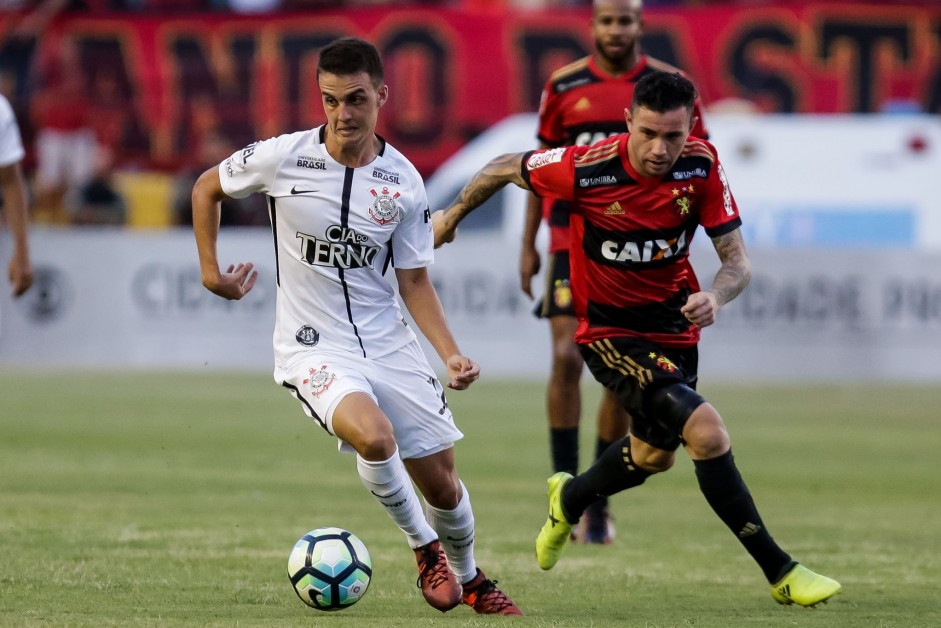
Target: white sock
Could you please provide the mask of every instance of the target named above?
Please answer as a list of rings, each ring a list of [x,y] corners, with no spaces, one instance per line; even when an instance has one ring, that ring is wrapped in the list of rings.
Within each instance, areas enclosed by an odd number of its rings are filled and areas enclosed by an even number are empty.
[[[368,461],[357,455],[357,470],[364,485],[373,494],[395,523],[405,534],[410,545],[413,549],[434,541],[437,537],[436,533],[425,519],[418,497],[397,450],[389,459],[382,461]]]
[[[445,510],[436,508],[425,502],[425,516],[431,526],[437,533],[440,542],[446,554],[452,571],[462,584],[466,583],[475,577],[477,571],[474,554],[475,521],[468,491],[461,481],[462,496],[455,510]]]

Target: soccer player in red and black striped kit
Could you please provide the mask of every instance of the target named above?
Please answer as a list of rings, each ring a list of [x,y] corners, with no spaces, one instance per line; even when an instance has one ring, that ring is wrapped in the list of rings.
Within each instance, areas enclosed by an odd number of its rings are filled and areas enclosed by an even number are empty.
[[[570,63],[552,74],[543,91],[540,105],[538,137],[541,149],[575,145],[589,145],[613,135],[626,132],[624,105],[631,102],[634,86],[639,79],[654,71],[679,71],[670,65],[641,53],[640,45],[642,26],[642,0],[593,0],[591,25],[595,48],[593,54]],[[546,397],[553,471],[577,473],[579,465],[579,429],[581,410],[580,379],[584,362],[573,340],[577,325],[571,297],[569,258],[569,219],[568,202],[560,199],[530,195],[520,252],[520,278],[522,291],[532,298],[532,279],[539,272],[542,261],[536,247],[536,237],[543,219],[549,230],[549,247],[546,261],[544,293],[536,311],[537,316],[549,320],[552,345],[552,362]],[[612,392],[606,389],[598,409],[595,454],[597,458],[613,443],[627,435],[629,416]],[[579,528],[578,538],[587,543],[609,543],[614,533],[605,497],[588,506]],[[691,134],[708,140],[698,101],[693,112],[697,118]]]
[[[570,201],[572,290],[578,325],[575,340],[593,376],[614,393],[632,416],[631,435],[609,447],[590,468],[576,477],[560,471],[549,479],[549,516],[536,540],[537,561],[542,569],[551,569],[559,559],[575,523],[591,502],[640,485],[652,474],[669,470],[681,444],[692,458],[700,489],[710,506],[754,558],[770,584],[772,597],[781,604],[817,605],[842,591],[840,584],[797,563],[772,539],[734,462],[729,436],[720,414],[696,391],[699,330],[714,323],[720,308],[738,295],[750,280],[750,266],[740,229],[741,219],[714,146],[690,135],[696,92],[690,81],[676,73],[654,72],[637,82],[630,109],[624,112],[629,132],[588,146],[551,149],[504,155],[492,160],[474,176],[447,210],[434,215],[436,245],[452,240],[459,220],[508,183]],[[711,239],[722,264],[709,288],[702,291],[688,257],[690,243],[699,224]]]

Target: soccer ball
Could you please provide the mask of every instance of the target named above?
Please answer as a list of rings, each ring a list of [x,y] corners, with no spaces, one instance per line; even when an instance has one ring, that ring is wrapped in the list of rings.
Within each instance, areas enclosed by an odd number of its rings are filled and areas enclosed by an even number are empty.
[[[326,527],[312,530],[299,539],[292,550],[288,560],[288,577],[299,598],[313,608],[325,611],[341,610],[353,605],[363,597],[370,583],[372,571],[370,557],[364,544],[358,537],[346,530],[334,527]]]

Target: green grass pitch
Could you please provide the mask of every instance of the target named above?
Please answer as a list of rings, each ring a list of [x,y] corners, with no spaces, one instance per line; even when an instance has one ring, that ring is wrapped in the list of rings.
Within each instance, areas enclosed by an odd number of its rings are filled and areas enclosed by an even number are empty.
[[[845,593],[815,610],[775,605],[757,568],[700,497],[688,458],[681,452],[673,470],[613,499],[618,534],[613,546],[571,546],[554,571],[540,572],[533,557],[533,540],[545,517],[545,479],[549,472],[542,382],[481,381],[467,392],[450,392],[449,401],[467,437],[457,447],[458,467],[476,506],[478,562],[525,611],[525,618],[479,618],[465,606],[444,615],[426,606],[416,586],[413,559],[401,534],[359,483],[352,456],[337,453],[335,442],[303,416],[298,405],[265,374],[90,373],[66,369],[26,373],[0,372],[0,625],[7,626],[531,626],[745,627],[844,626],[899,628],[941,625],[941,495],[938,491],[941,389],[926,387],[744,387],[704,383],[702,391],[725,416],[738,462],[772,534],[800,561],[841,581]],[[363,538],[372,555],[375,578],[361,603],[341,613],[325,614],[308,608],[295,597],[286,578],[286,558],[297,537],[320,525],[345,527]],[[594,415],[597,386],[586,383],[586,415]],[[595,430],[583,429],[583,461],[588,459]]]

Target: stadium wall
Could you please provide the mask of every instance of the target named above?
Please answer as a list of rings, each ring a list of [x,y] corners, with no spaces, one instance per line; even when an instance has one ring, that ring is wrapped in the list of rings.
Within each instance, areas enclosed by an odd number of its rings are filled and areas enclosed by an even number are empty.
[[[115,230],[39,230],[32,235],[38,282],[24,298],[12,302],[5,291],[0,302],[0,366],[22,368],[103,368],[107,369],[266,370],[270,368],[275,291],[271,236],[265,229],[225,230],[219,240],[222,263],[254,260],[261,273],[254,291],[240,302],[224,301],[201,288],[193,235],[184,229],[155,233]],[[878,250],[816,249],[753,249],[754,278],[750,287],[721,313],[719,323],[703,332],[702,371],[710,378],[742,381],[941,380],[941,281],[934,270],[941,267],[939,252]],[[516,275],[517,251],[498,238],[469,234],[441,251],[431,273],[463,350],[481,362],[486,377],[544,377],[548,368],[548,327],[531,316],[533,304],[519,292]],[[693,255],[705,284],[715,270],[715,254],[700,242]]]

